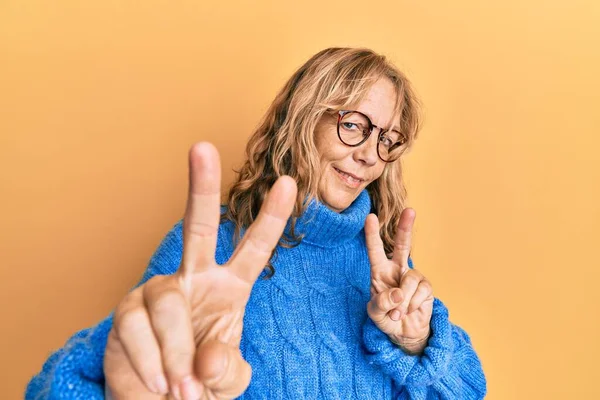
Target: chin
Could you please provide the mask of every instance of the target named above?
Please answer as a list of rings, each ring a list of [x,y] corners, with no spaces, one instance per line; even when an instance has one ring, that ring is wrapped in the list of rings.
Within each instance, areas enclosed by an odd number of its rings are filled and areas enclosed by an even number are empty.
[[[320,196],[322,203],[332,210],[340,213],[349,207],[357,198],[367,185],[366,181],[358,187],[350,187],[346,185],[337,176],[333,175],[328,177],[320,183]]]
[[[336,212],[340,213],[350,206],[357,196],[350,197],[346,192],[341,194],[331,194],[324,196],[322,200],[325,205],[329,208]]]

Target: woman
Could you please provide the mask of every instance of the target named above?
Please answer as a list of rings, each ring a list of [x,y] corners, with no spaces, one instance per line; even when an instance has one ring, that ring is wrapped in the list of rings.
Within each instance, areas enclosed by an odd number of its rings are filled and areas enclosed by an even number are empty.
[[[157,399],[227,399],[237,397],[252,399],[304,399],[325,398],[348,399],[481,399],[486,393],[486,380],[467,333],[449,322],[447,309],[433,294],[430,282],[413,267],[409,257],[414,211],[404,207],[405,194],[400,158],[413,144],[419,128],[418,103],[405,76],[382,57],[367,49],[331,48],[316,54],[293,75],[276,98],[247,147],[247,159],[229,193],[226,206],[220,207],[220,166],[216,149],[203,142],[190,150],[190,188],[185,217],[167,235],[155,253],[139,285],[119,305],[112,315],[94,327],[77,333],[64,347],[52,355],[28,387],[27,398],[102,398],[105,392],[114,398]]]

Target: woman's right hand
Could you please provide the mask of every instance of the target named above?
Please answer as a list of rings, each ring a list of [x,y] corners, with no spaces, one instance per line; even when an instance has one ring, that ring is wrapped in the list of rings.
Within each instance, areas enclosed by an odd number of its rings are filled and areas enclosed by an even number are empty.
[[[220,215],[220,191],[221,171],[218,151],[209,143],[200,143],[193,146],[189,153],[189,194],[183,224],[183,254],[180,267],[174,275],[156,276],[127,295],[115,310],[113,327],[109,335],[104,358],[104,369],[107,387],[114,399],[161,399],[167,396],[177,399],[226,399],[235,398],[245,391],[250,381],[251,369],[239,350],[245,309],[253,284],[265,266],[284,229],[296,199],[296,184],[290,177],[281,177],[274,185],[265,200],[256,221],[249,228],[227,264],[219,266],[214,259]]]

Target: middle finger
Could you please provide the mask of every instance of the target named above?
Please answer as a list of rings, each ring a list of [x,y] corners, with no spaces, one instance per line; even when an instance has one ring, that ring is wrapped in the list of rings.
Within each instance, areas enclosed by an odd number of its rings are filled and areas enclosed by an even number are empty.
[[[239,277],[251,283],[255,281],[268,261],[273,249],[277,244],[281,236],[296,200],[297,189],[295,181],[290,176],[283,176],[276,181],[263,203],[258,216],[247,231],[238,247],[231,258],[230,264]]]

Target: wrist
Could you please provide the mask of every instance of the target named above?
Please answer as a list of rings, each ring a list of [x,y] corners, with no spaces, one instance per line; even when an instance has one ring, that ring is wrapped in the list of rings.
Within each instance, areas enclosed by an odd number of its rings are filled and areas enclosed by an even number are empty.
[[[430,335],[430,331],[424,337],[420,338],[407,338],[401,337],[394,335],[389,335],[390,341],[400,348],[406,353],[410,355],[421,355],[427,346],[428,340]]]

